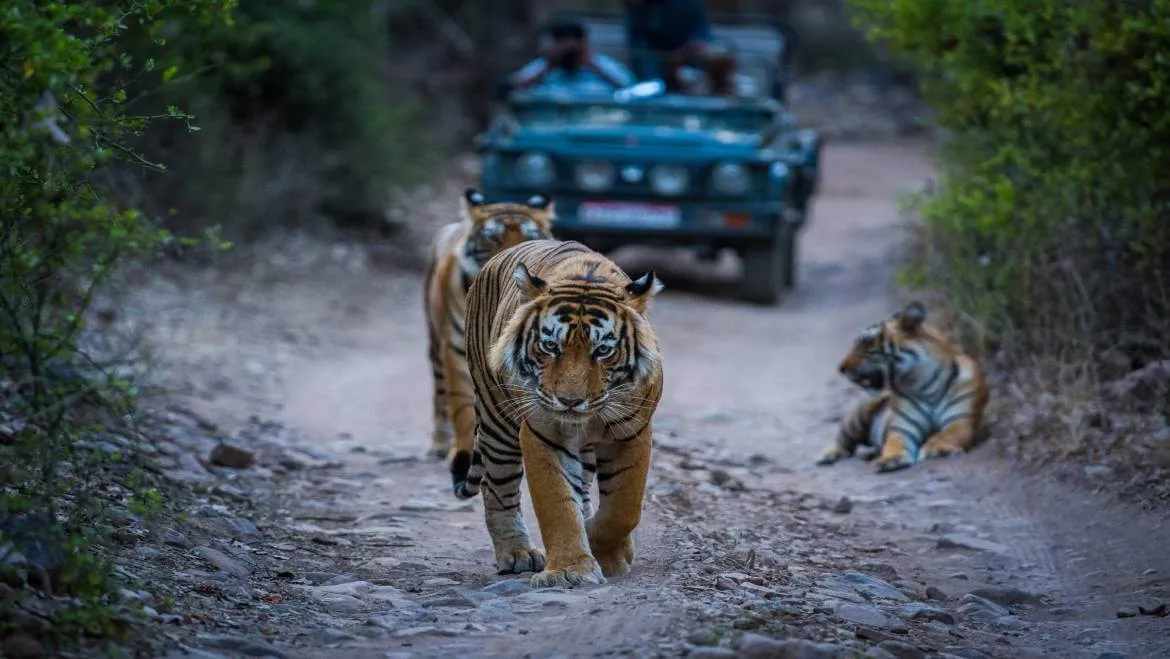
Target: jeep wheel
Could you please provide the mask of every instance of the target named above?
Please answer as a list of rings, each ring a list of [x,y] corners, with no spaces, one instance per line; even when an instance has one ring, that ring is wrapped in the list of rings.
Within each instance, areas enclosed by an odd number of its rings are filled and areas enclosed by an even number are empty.
[[[742,253],[743,267],[742,294],[745,300],[762,304],[773,305],[779,302],[785,289],[786,269],[786,252],[783,239],[773,244],[747,249]]]
[[[785,264],[784,283],[785,287],[790,289],[795,288],[798,267],[797,263],[798,239],[799,231],[794,229],[785,232],[784,238],[782,239],[784,260]]]

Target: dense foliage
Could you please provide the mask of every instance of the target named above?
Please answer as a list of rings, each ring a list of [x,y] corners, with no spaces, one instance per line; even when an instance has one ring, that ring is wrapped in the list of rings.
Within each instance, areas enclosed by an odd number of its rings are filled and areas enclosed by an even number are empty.
[[[173,106],[149,116],[129,111],[133,94],[165,85],[185,73],[186,62],[166,47],[168,36],[177,30],[196,32],[224,23],[233,0],[136,0],[132,2],[59,3],[54,0],[8,0],[0,11],[0,382],[0,582],[58,596],[51,614],[66,639],[71,632],[104,633],[112,630],[108,574],[92,542],[110,530],[103,508],[114,498],[124,504],[158,500],[122,454],[128,452],[133,384],[110,374],[84,346],[86,313],[95,293],[126,257],[149,257],[176,240],[138,209],[108,201],[105,183],[117,164],[163,172],[164,166],[132,148],[133,140],[156,120],[175,120],[184,132],[193,131],[189,116]],[[0,593],[0,626],[17,619],[6,614],[17,603]],[[108,470],[119,476],[106,489],[93,487]],[[132,56],[125,47],[132,34],[142,45]]]
[[[996,0],[962,4],[945,0],[850,0],[865,26],[924,74],[923,90],[949,135],[944,170],[935,189],[914,201],[924,223],[926,247],[909,273],[912,283],[938,286],[961,315],[1020,354],[1041,354],[1106,369],[1107,378],[1166,354],[1170,314],[1170,157],[1170,2],[1159,0],[1128,2],[1041,0],[1025,3]]]
[[[423,127],[423,108],[389,80],[388,69],[393,66],[388,35],[392,10],[408,3],[326,0],[303,2],[292,0],[240,0],[232,25],[219,25],[210,30],[177,30],[169,46],[189,61],[200,63],[200,74],[143,101],[143,107],[152,112],[176,103],[198,116],[203,135],[199,141],[174,142],[173,131],[155,132],[148,143],[168,150],[177,175],[147,182],[150,190],[126,190],[162,214],[172,206],[179,209],[173,227],[196,227],[221,223],[226,237],[244,240],[277,227],[300,227],[327,222],[369,227],[382,224],[392,185],[410,184],[428,173],[435,160]]]

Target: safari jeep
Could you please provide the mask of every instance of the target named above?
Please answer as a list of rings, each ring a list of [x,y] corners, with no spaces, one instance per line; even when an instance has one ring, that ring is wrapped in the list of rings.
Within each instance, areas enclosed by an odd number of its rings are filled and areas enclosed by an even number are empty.
[[[629,244],[692,247],[711,259],[723,248],[734,249],[743,261],[743,297],[756,302],[774,305],[795,282],[798,237],[806,221],[819,178],[820,138],[812,131],[793,130],[793,120],[782,105],[791,31],[749,18],[733,24],[715,17],[715,38],[734,44],[740,71],[767,94],[730,98],[667,94],[661,80],[643,81],[608,96],[584,96],[540,90],[510,95],[506,109],[477,141],[482,158],[481,188],[492,198],[522,200],[538,192],[552,195],[557,205],[556,237],[580,241],[602,252]],[[621,17],[577,17],[586,25],[593,49],[627,61]]]

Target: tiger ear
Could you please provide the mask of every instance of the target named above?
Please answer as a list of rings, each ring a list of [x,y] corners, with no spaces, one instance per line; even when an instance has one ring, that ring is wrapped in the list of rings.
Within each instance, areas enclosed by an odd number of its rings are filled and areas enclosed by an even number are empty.
[[[661,291],[664,287],[663,283],[657,277],[655,271],[651,270],[630,282],[625,288],[628,294],[630,295],[632,304],[641,311],[645,309],[650,299]]]
[[[899,327],[903,331],[910,333],[918,331],[924,322],[926,315],[926,311],[924,306],[921,302],[915,301],[911,301],[899,312],[896,315]]]
[[[469,187],[464,190],[464,199],[467,204],[472,207],[483,205],[486,201],[485,195],[481,192],[474,188]]]
[[[553,202],[549,197],[543,194],[538,193],[533,195],[527,200],[526,204],[531,208],[542,210],[548,209]]]
[[[533,299],[543,293],[546,287],[546,282],[542,279],[531,274],[524,264],[520,263],[514,269],[513,274],[514,280],[523,297],[527,300]]]

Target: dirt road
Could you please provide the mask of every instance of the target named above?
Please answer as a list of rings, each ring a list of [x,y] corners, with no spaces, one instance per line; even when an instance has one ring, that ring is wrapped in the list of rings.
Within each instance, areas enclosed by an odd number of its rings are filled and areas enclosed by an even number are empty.
[[[986,445],[972,455],[880,477],[863,461],[814,468],[815,457],[833,437],[837,413],[854,395],[834,367],[855,332],[894,309],[890,280],[901,240],[894,196],[919,185],[930,171],[923,149],[915,146],[840,145],[826,150],[824,188],[802,242],[798,289],[777,308],[754,307],[707,294],[733,264],[699,265],[667,252],[626,252],[618,258],[630,271],[654,266],[668,287],[651,312],[663,344],[667,385],[656,420],[656,458],[633,572],[599,587],[532,592],[523,580],[495,576],[480,501],[454,502],[443,465],[425,459],[431,409],[418,276],[356,268],[353,274],[255,284],[255,273],[174,290],[159,282],[144,300],[156,319],[155,337],[175,364],[168,378],[185,392],[163,464],[174,479],[207,486],[188,519],[147,539],[132,568],[183,623],[167,627],[165,649],[178,658],[196,652],[302,657],[657,656],[742,656],[1011,657],[1048,653],[1064,657],[1170,657],[1170,630],[1164,617],[1140,613],[1170,601],[1170,532],[1161,515],[1134,510],[1054,479],[1017,472]],[[223,435],[259,456],[257,466],[236,472],[194,461]],[[803,647],[761,637],[807,639],[835,646]]]

